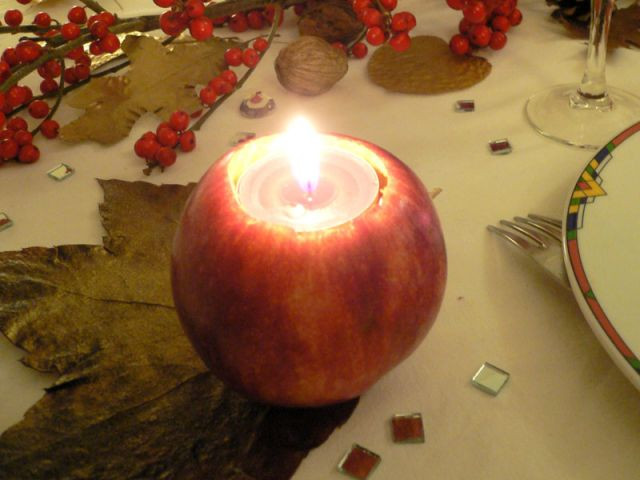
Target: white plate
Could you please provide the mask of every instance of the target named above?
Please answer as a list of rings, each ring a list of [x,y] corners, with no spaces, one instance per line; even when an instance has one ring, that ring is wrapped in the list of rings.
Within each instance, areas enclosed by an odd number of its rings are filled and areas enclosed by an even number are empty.
[[[596,154],[583,170],[571,192],[567,207],[565,211],[563,236],[565,264],[573,292],[583,313],[597,337],[615,362],[636,387],[640,388],[640,121],[617,136]]]

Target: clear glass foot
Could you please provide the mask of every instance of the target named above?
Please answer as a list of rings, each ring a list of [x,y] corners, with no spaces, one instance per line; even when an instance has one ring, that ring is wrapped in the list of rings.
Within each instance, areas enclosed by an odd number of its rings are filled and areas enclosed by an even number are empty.
[[[525,108],[526,116],[534,128],[543,135],[566,144],[589,149],[599,149],[626,127],[640,120],[640,98],[625,91],[610,87],[607,88],[608,95],[598,98],[588,98],[578,93],[579,84],[566,84],[552,87],[535,94],[528,99]]]

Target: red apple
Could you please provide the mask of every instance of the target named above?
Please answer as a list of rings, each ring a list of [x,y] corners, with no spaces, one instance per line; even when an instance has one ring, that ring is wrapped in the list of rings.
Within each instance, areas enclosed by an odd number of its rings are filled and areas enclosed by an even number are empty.
[[[321,231],[297,232],[287,227],[254,219],[244,212],[237,200],[237,182],[250,156],[256,156],[260,139],[245,143],[225,155],[208,170],[188,200],[175,239],[172,258],[172,285],[176,308],[188,337],[208,367],[230,387],[258,401],[285,406],[318,406],[345,401],[361,394],[418,347],[435,320],[444,292],[446,276],[445,246],[437,214],[424,186],[409,168],[391,154],[370,143],[340,136],[340,140],[377,158],[375,168],[380,181],[380,196],[364,213],[345,224]]]

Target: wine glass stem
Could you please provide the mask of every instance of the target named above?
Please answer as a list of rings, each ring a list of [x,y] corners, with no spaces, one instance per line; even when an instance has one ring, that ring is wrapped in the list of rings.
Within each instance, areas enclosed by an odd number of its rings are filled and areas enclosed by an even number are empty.
[[[589,32],[589,39],[585,71],[577,93],[579,98],[573,99],[579,103],[573,107],[584,108],[595,108],[601,110],[607,110],[611,108],[611,101],[607,94],[605,74],[608,36],[612,13],[616,0],[591,0],[591,16]]]

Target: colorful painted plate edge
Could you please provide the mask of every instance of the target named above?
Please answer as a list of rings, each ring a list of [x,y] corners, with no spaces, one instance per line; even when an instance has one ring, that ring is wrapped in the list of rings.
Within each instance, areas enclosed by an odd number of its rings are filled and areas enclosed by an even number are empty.
[[[579,244],[579,233],[582,227],[585,209],[593,205],[596,198],[606,194],[601,186],[604,181],[602,173],[606,166],[610,164],[613,157],[611,153],[621,144],[640,131],[640,121],[623,131],[596,153],[581,172],[570,193],[570,197],[566,207],[563,225],[563,244],[565,264],[573,292],[583,313],[595,334],[613,360],[631,382],[640,390],[640,360],[637,353],[630,348],[615,327],[614,321],[609,318],[603,305],[599,302],[597,293],[593,289],[583,266]]]

